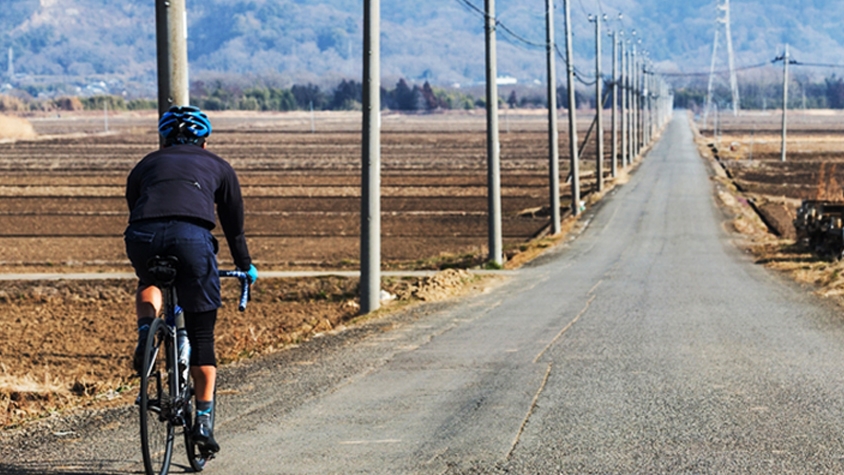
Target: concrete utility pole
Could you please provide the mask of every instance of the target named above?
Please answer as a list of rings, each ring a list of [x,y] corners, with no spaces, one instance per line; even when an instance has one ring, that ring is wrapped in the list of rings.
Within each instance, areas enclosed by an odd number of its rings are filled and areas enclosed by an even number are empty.
[[[489,254],[488,261],[493,264],[499,266],[503,265],[503,246],[501,216],[500,175],[500,152],[498,114],[498,99],[496,49],[496,31],[495,8],[494,0],[485,0],[486,76],[487,130],[488,184],[488,238]]]
[[[561,233],[560,192],[559,151],[557,113],[555,57],[555,45],[553,11],[553,0],[546,0],[546,24],[547,36],[546,40],[548,109],[549,131],[549,154],[551,233],[555,235]]]
[[[644,54],[640,63],[641,67],[640,73],[640,125],[639,129],[640,135],[639,137],[640,153],[647,143],[647,109],[648,99],[647,80],[646,59]]]
[[[638,91],[637,82],[638,76],[637,69],[638,69],[636,45],[634,41],[632,48],[630,65],[631,91],[631,110],[630,145],[630,159],[631,163],[635,160],[638,153],[638,134],[637,130],[638,120]]]
[[[618,169],[618,82],[619,78],[618,73],[618,35],[616,31],[613,31],[612,36],[613,42],[612,53],[613,57],[612,66],[612,112],[611,116],[612,124],[611,130],[612,140],[612,146],[611,153],[612,157],[611,168],[611,174],[613,178],[617,177]]]
[[[579,175],[578,142],[576,120],[576,97],[574,87],[574,75],[573,52],[570,5],[570,0],[564,0],[565,19],[566,31],[566,51],[567,73],[568,102],[569,138],[570,154],[570,163],[572,182],[572,212],[574,216],[580,215],[580,179]]]
[[[156,0],[156,26],[157,48],[158,82],[158,102],[159,116],[174,106],[186,106],[190,104],[187,44],[187,14],[184,0]]]
[[[786,43],[783,59],[784,66],[783,73],[783,97],[782,120],[782,134],[781,157],[781,162],[786,162],[787,154],[787,121],[788,99],[788,68],[790,60],[789,49],[789,45]]]
[[[602,20],[601,15],[596,15],[594,19],[596,31],[596,120],[597,128],[596,139],[597,143],[596,162],[596,168],[597,192],[603,191],[604,187],[603,172],[604,174],[604,138],[603,115],[603,86],[601,66],[602,55],[601,54],[601,30]]]
[[[367,314],[380,308],[380,267],[381,237],[380,214],[380,0],[364,0],[364,33],[363,76],[362,94],[363,108],[361,222],[361,263],[360,292],[361,314]]]
[[[626,45],[626,43],[623,39],[621,42],[621,117],[621,163],[623,168],[626,169],[629,163],[628,154],[629,148],[628,144],[629,112],[628,100],[629,78],[627,73],[628,69],[629,56]]]

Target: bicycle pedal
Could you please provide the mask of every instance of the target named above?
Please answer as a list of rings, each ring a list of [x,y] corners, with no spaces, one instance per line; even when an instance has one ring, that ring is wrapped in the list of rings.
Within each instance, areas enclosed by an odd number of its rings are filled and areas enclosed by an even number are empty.
[[[214,459],[217,453],[211,452],[200,451],[200,456],[206,460],[206,462]]]

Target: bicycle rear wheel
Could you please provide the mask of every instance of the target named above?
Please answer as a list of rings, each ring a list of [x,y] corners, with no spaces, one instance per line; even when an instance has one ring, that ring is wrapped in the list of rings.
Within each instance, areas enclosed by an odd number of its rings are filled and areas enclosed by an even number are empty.
[[[196,472],[202,471],[209,460],[213,459],[214,455],[201,452],[193,441],[191,435],[193,427],[193,404],[195,403],[194,390],[189,377],[188,384],[190,394],[185,416],[187,422],[184,433],[185,445],[190,466]],[[215,417],[216,411],[216,396],[214,399],[214,407],[212,410],[212,417]]]
[[[140,430],[143,460],[147,475],[162,475],[168,473],[174,444],[174,428],[169,418],[172,383],[168,370],[169,346],[166,342],[169,337],[165,324],[161,319],[155,319],[151,325],[145,346],[144,371],[141,376],[140,413]]]

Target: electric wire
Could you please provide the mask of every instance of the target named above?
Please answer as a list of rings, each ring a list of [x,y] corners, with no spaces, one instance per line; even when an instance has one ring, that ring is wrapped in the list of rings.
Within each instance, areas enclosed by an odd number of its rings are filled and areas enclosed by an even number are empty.
[[[505,42],[508,35],[518,42],[524,45],[536,48],[547,48],[547,43],[541,43],[529,40],[517,33],[500,21],[495,19],[496,28],[500,28],[504,34]],[[612,82],[605,79],[585,74],[573,65],[574,78],[583,85],[588,87],[596,84],[599,79],[611,86]],[[483,17],[485,20],[489,17],[484,10],[482,10],[468,0],[455,0],[460,4]],[[568,66],[569,64],[568,58],[560,51],[559,47],[555,42],[554,48],[559,58]],[[579,0],[580,5],[584,13],[588,14],[581,0]],[[599,8],[603,13],[603,8],[601,4],[599,0]]]
[[[578,0],[578,2],[585,16],[589,17],[589,14],[584,5],[582,1],[583,0]]]
[[[821,63],[806,63],[798,61],[793,62],[789,63],[798,66],[817,67],[832,68],[844,68],[844,65],[837,64]]]
[[[707,76],[711,74],[718,75],[730,73],[730,70],[717,70],[719,71],[705,72],[666,72],[656,71],[657,74],[668,77],[684,77]],[[762,68],[770,65],[770,61],[758,64],[734,68],[735,71],[741,71]]]
[[[514,31],[496,18],[493,18],[496,28],[497,29],[501,29],[505,34],[509,35],[518,42],[528,46],[539,48],[545,48],[547,43],[541,43],[529,40]],[[479,14],[486,20],[488,19],[486,12],[475,5],[468,0],[455,0],[459,3],[467,7],[472,11]],[[506,38],[504,38],[506,42]]]

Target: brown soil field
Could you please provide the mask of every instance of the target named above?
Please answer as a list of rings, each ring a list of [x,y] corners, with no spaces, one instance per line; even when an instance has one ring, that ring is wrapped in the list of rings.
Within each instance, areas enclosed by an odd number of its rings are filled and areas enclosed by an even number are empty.
[[[787,142],[787,161],[781,162],[781,111],[761,112],[744,111],[738,118],[723,113],[718,137],[714,136],[712,119],[706,128],[699,124],[701,133],[707,142],[714,145],[720,162],[739,191],[753,201],[765,221],[776,234],[787,239],[795,238],[793,220],[801,201],[805,199],[844,199],[844,193],[838,183],[844,183],[844,113],[837,111],[789,111]]]
[[[157,146],[153,113],[130,113],[109,117],[107,133],[102,115],[93,112],[28,118],[39,136],[35,139],[0,142],[0,273],[131,271],[121,239],[128,214],[123,196],[126,175],[135,163]],[[230,161],[239,174],[245,199],[247,238],[256,264],[261,270],[356,269],[359,255],[360,159],[360,113],[319,113],[312,117],[305,113],[263,114],[230,112],[210,115],[216,127],[208,148]],[[11,427],[54,411],[87,405],[126,404],[134,397],[129,358],[134,342],[133,281],[88,281],[0,282],[0,427]],[[387,269],[436,269],[482,265],[487,241],[485,122],[484,114],[459,113],[426,116],[384,115],[382,138],[382,255]],[[347,324],[357,316],[357,279],[320,278],[316,279],[260,279],[254,287],[255,295],[244,315],[233,310],[237,292],[232,283],[224,285],[224,306],[218,324],[217,352],[222,362],[271,351]],[[507,256],[513,263],[524,262],[552,242],[528,243],[548,226],[547,136],[544,111],[506,112],[501,122],[503,230]],[[398,303],[444,298],[476,281],[463,271],[447,270],[427,279],[384,279],[383,288],[398,296]],[[582,189],[585,195],[595,189],[595,139],[588,143],[582,158]],[[561,184],[563,208],[568,208],[570,185]],[[226,249],[220,252],[221,267],[232,266]],[[561,177],[569,172],[565,153],[561,152]],[[566,151],[565,134],[560,134],[560,151]],[[588,118],[578,125],[584,132],[589,126]]]
[[[79,114],[29,119],[41,138],[0,144],[0,272],[74,269],[107,270],[128,269],[121,236],[128,216],[123,197],[125,178],[132,166],[155,146],[154,117],[150,114],[125,114],[109,119],[109,132],[93,132],[106,128],[100,115]],[[247,236],[257,265],[264,269],[342,268],[355,263],[359,256],[360,158],[359,113],[319,113],[312,124],[309,114],[211,114],[216,129],[208,148],[227,159],[239,173],[245,199]],[[455,256],[472,255],[475,262],[483,259],[487,237],[487,210],[485,120],[482,114],[384,115],[382,138],[382,254],[386,268],[435,267],[440,258],[450,265]],[[548,225],[547,135],[544,112],[507,115],[507,129],[501,132],[503,232],[509,254]],[[594,190],[594,139],[590,141],[581,167],[584,195]],[[560,185],[564,208],[570,200],[569,185]],[[568,162],[561,156],[561,175],[568,174]],[[560,150],[566,150],[565,134],[561,134]],[[228,253],[222,252],[223,265],[228,264]],[[579,127],[585,131],[589,124],[587,119]]]

